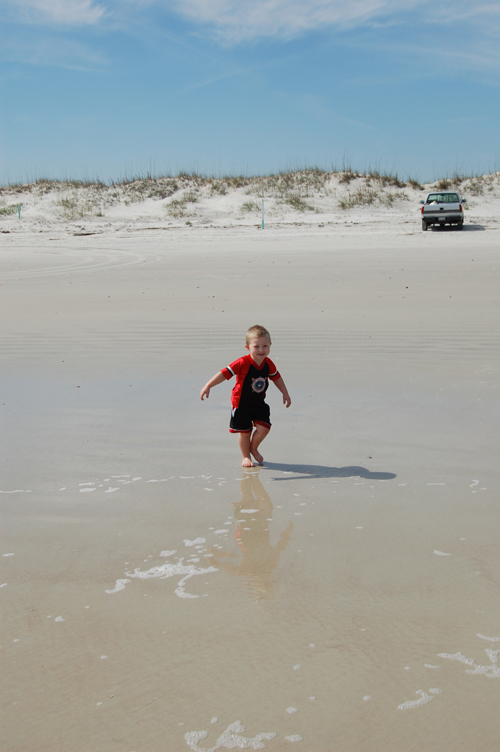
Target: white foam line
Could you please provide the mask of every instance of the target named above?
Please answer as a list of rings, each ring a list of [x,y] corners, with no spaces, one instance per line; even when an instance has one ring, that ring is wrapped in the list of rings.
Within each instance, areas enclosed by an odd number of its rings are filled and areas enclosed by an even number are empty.
[[[440,556],[451,556],[451,554],[450,553],[446,553],[438,550],[434,550],[433,553]]]
[[[425,485],[432,486],[443,486],[446,484],[444,483],[428,483]]]
[[[15,489],[17,490],[7,491],[0,490],[0,493],[10,494],[15,493],[30,493],[33,491],[29,490],[23,490]]]
[[[473,659],[468,659],[459,652],[455,654],[451,654],[441,653],[437,656],[444,658],[458,661],[464,663],[468,665],[474,665]]]
[[[249,514],[256,513],[260,510],[257,509],[241,509],[240,512],[241,513]]]
[[[290,742],[299,742],[303,740],[301,736],[297,734],[293,734],[295,735],[290,735],[285,737],[285,741],[286,740]]]
[[[103,493],[111,493],[115,492],[119,490],[119,487],[110,487]]]
[[[117,579],[116,582],[115,588],[112,590],[106,590],[105,593],[110,594],[118,592],[122,590],[124,590],[126,584],[130,583],[132,581],[128,579]]]
[[[146,483],[156,483],[165,482],[169,480],[170,479],[164,478],[166,479],[157,479],[159,480],[153,479],[147,480]]]
[[[182,558],[176,563],[166,563],[160,566],[155,566],[148,570],[141,570],[136,568],[133,573],[129,572],[125,573],[128,579],[117,580],[115,589],[104,591],[110,594],[123,589],[125,585],[135,578],[142,579],[151,579],[156,578],[165,579],[180,575],[184,575],[178,583],[178,585],[174,592],[179,598],[198,598],[198,596],[186,592],[184,586],[186,581],[194,576],[218,571],[216,567],[200,568],[198,569],[191,564],[185,565]]]
[[[266,748],[262,741],[265,740],[272,740],[278,735],[274,732],[268,733],[260,733],[252,738],[247,738],[239,735],[246,730],[239,720],[228,726],[221,736],[217,740],[215,746],[208,748],[204,747],[200,749],[198,742],[208,737],[208,731],[195,731],[186,733],[184,737],[190,749],[196,752],[215,752],[221,748],[230,749],[252,749],[256,750]]]
[[[426,704],[435,698],[432,696],[427,694],[422,690],[417,690],[416,693],[421,695],[421,699],[417,700],[408,701],[397,706],[397,709],[406,709],[418,707]]]
[[[500,637],[489,637],[484,635],[480,633],[477,633],[477,636],[482,639],[492,642],[500,642]]]
[[[13,553],[6,553],[2,555],[5,557],[8,557],[16,555]]]
[[[200,537],[196,539],[191,541],[187,539],[184,539],[184,545],[187,547],[196,546],[194,545],[202,544],[206,543],[206,539]]]
[[[500,653],[500,650],[494,651],[485,647],[485,651],[489,658],[491,663],[487,666],[480,665],[476,665],[474,659],[468,659],[459,652],[455,654],[439,654],[440,657],[458,661],[466,664],[467,665],[473,666],[473,669],[466,669],[466,673],[474,675],[481,674],[489,677],[500,678],[500,668],[498,668],[498,657]]]
[[[84,487],[86,488],[80,488],[79,491],[82,492],[92,492],[96,490],[96,487],[91,487],[93,488]]]
[[[4,584],[0,584],[0,588],[6,587],[8,584],[9,583],[2,583]]]

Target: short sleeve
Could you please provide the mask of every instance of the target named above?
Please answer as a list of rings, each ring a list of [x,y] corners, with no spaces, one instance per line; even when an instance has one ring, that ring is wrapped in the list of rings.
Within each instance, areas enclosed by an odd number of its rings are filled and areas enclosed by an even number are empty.
[[[238,374],[242,367],[243,359],[239,357],[239,359],[230,364],[228,367],[222,369],[221,371],[224,376],[227,380]]]
[[[268,358],[267,361],[269,369],[269,379],[273,381],[274,381],[280,378],[280,374],[277,368],[273,362]]]

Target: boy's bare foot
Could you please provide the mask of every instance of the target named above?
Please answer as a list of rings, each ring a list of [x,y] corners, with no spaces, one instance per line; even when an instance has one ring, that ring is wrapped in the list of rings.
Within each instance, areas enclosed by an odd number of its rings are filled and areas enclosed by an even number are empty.
[[[251,449],[251,453],[254,458],[260,466],[264,462],[264,457],[255,449]]]
[[[252,461],[250,457],[244,457],[242,461],[242,466],[245,467],[254,467],[254,463]]]

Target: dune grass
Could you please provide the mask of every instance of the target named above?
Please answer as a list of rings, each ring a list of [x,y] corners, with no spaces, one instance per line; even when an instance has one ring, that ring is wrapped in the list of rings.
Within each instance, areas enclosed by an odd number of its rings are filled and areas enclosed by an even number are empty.
[[[246,212],[256,212],[261,211],[261,207],[257,202],[253,201],[246,201],[241,207],[241,211]]]
[[[12,205],[4,206],[0,206],[0,215],[12,215],[17,213],[18,211],[18,205],[16,204],[10,204]]]
[[[217,176],[181,171],[175,175],[133,175],[119,180],[83,179],[50,179],[42,176],[31,182],[3,185],[0,189],[0,217],[15,214],[18,205],[11,203],[22,196],[27,205],[50,199],[56,216],[65,221],[81,220],[87,217],[103,217],[111,207],[153,201],[161,202],[165,212],[173,218],[183,218],[188,211],[188,206],[202,199],[210,199],[237,191],[248,198],[240,207],[241,212],[248,213],[260,211],[261,198],[274,200],[276,206],[289,207],[298,212],[320,211],[315,204],[325,210],[325,199],[337,208],[346,211],[358,207],[381,206],[389,208],[397,201],[413,200],[415,193],[426,189],[419,181],[411,177],[404,181],[396,174],[373,169],[361,172],[344,163],[341,169],[324,170],[317,167],[284,170],[263,175],[225,175]],[[480,196],[492,191],[500,184],[500,172],[483,175],[452,174],[427,185],[427,190],[438,189],[460,188],[462,195]]]

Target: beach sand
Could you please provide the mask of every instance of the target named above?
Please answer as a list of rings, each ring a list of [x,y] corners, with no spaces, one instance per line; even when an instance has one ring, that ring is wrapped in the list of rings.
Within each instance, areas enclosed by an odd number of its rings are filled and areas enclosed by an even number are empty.
[[[171,752],[207,749],[302,749],[311,752],[492,752],[500,747],[499,454],[499,231],[496,223],[426,233],[367,215],[356,225],[205,228],[130,232],[123,229],[81,238],[56,227],[2,236],[3,372],[2,576],[3,719],[1,749],[10,752]],[[269,389],[273,428],[263,447],[264,467],[243,472],[235,437],[228,434],[230,385],[217,386],[202,404],[198,392],[212,374],[244,353],[244,332],[255,322],[269,327],[273,340],[272,353],[293,398],[288,411],[272,384]]]

